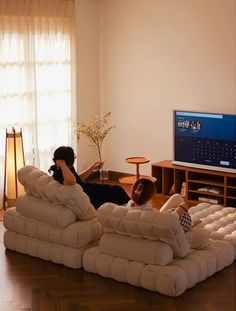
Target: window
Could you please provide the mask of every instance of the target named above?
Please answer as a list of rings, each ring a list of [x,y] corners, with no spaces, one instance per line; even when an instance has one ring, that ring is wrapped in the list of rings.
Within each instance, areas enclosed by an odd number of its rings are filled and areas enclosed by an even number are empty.
[[[74,34],[74,12],[73,8],[74,2],[70,0],[33,0],[27,1],[23,0],[1,0],[0,7],[0,112],[0,141],[5,142],[5,130],[10,127],[22,128],[26,163],[35,165],[46,171],[50,167],[53,150],[60,145],[75,145],[75,140],[73,133],[73,125],[76,119],[75,98],[75,79]],[[2,183],[4,168],[4,144],[0,144],[0,187]]]

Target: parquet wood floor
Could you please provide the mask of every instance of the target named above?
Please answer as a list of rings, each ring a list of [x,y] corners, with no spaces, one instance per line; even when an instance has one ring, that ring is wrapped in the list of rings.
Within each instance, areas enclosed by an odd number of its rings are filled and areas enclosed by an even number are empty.
[[[2,221],[0,221],[0,310],[5,311],[113,311],[227,311],[236,311],[235,297],[236,293],[235,281],[236,277],[236,267],[235,262],[230,266],[211,277],[188,290],[179,297],[175,298],[168,297],[140,288],[136,287],[110,279],[104,278],[94,274],[86,272],[82,269],[72,269],[8,250],[5,250],[3,243],[3,237],[4,229]],[[163,198],[156,197],[153,204],[157,206],[162,202]]]

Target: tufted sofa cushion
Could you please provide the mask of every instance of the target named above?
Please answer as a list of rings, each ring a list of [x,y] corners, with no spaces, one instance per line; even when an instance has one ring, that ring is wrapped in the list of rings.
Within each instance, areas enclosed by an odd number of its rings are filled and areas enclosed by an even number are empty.
[[[28,165],[21,168],[18,172],[18,178],[20,182],[24,187],[26,194],[34,196],[42,199],[49,202],[63,205],[70,209],[80,220],[90,219],[96,216],[96,210],[90,202],[90,200],[86,193],[84,193],[82,188],[77,184],[71,186],[63,185],[56,181],[50,176],[46,173],[33,166]]]
[[[136,238],[143,238],[149,240],[159,241],[164,242],[171,246],[173,250],[174,257],[183,257],[190,251],[190,245],[181,226],[180,225],[177,217],[170,213],[161,213],[157,210],[153,209],[151,212],[147,212],[139,210],[131,210],[124,206],[120,206],[110,203],[104,203],[97,211],[97,216],[104,227],[104,232],[114,233],[129,236]]]
[[[235,252],[235,260],[236,258],[236,207],[225,207],[221,205],[216,204],[212,205],[204,202],[190,208],[189,212],[192,218],[192,219],[196,220],[200,219],[201,221],[200,225],[198,225],[198,228],[203,228],[208,232],[210,239],[217,240],[224,240],[229,242],[233,245]]]
[[[173,259],[173,251],[170,245],[159,241],[153,241],[145,239],[140,239],[128,236],[110,233],[106,233],[102,235],[99,244],[99,248],[100,252],[110,255],[140,262],[147,264],[154,264],[158,265],[163,266],[170,263]]]
[[[216,273],[232,263],[234,259],[234,250],[232,246],[229,242],[216,240],[211,242],[208,246],[200,250],[193,250],[185,257],[172,260],[169,264],[163,266],[148,264],[102,253],[99,247],[94,247],[89,249],[84,252],[83,261],[83,266],[86,271],[96,273],[104,277],[108,277],[121,282],[125,282],[132,285],[142,287],[152,291],[156,291],[162,294],[170,296],[179,296],[187,289],[192,287],[202,281]],[[195,310],[199,310],[197,306]]]
[[[35,220],[21,215],[17,212],[15,206],[7,210],[4,214],[4,227],[9,231],[14,232],[18,235],[35,239],[35,240],[44,241],[54,244],[77,249],[86,246],[86,245],[99,239],[102,233],[102,226],[96,217],[89,220],[77,221],[71,224],[64,228],[57,227],[41,222]]]
[[[15,204],[17,212],[21,215],[35,220],[55,227],[64,228],[72,223],[76,222],[77,218],[74,212],[73,212],[68,208],[60,204],[56,204],[48,201],[45,201],[37,197],[31,195],[25,194],[18,197]]]

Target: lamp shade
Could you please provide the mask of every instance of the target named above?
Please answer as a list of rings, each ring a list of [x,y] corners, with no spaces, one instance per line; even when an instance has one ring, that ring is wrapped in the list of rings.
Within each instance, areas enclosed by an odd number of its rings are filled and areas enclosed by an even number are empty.
[[[22,130],[17,133],[13,127],[11,132],[6,131],[5,157],[5,166],[4,183],[3,206],[5,210],[6,204],[9,207],[14,205],[16,199],[20,194],[24,193],[24,187],[19,183],[17,175],[18,170],[25,165],[24,152],[23,145]]]

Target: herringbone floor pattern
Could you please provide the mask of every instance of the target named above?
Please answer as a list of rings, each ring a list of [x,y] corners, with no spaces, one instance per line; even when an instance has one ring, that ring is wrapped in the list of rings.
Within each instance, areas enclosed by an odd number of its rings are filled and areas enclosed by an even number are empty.
[[[3,244],[3,236],[4,230],[2,222],[0,220],[0,311],[7,311],[116,311],[207,311],[236,311],[235,298],[236,290],[235,286],[236,272],[236,267],[235,263],[218,273],[188,290],[179,297],[175,298],[168,297],[123,283],[117,282],[111,279],[107,279],[91,273],[86,272],[81,269],[76,270],[68,268],[25,255],[10,251],[6,251]]]

